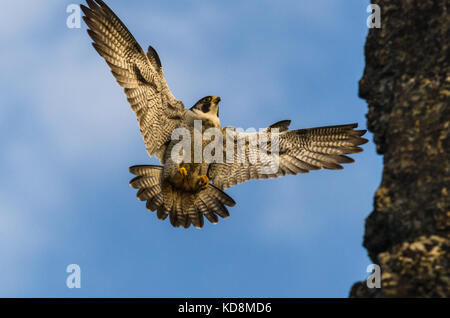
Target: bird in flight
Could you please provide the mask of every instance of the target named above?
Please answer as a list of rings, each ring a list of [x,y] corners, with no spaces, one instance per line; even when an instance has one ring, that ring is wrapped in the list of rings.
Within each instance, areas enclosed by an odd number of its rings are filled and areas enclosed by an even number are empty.
[[[81,5],[84,20],[88,27],[87,31],[93,42],[93,47],[106,62],[119,85],[124,88],[125,95],[136,116],[149,156],[157,156],[163,166],[147,165],[138,165],[128,168],[135,177],[129,182],[132,187],[138,189],[137,198],[146,202],[147,209],[156,213],[158,218],[163,220],[169,217],[172,226],[188,228],[191,224],[198,229],[204,226],[204,217],[215,225],[220,217],[225,218],[229,216],[228,207],[235,206],[235,201],[222,190],[249,180],[279,177],[288,174],[294,175],[320,169],[342,169],[341,164],[350,163],[355,161],[346,155],[363,151],[360,146],[368,141],[362,137],[367,130],[356,130],[357,124],[351,124],[289,130],[290,120],[281,121],[257,132],[246,132],[230,127],[222,127],[219,118],[219,96],[205,96],[188,109],[172,94],[165,79],[160,58],[154,48],[149,46],[146,54],[126,26],[102,0],[87,0],[87,6]],[[180,139],[173,136],[188,131],[188,137],[182,139],[185,147],[180,147]],[[217,134],[209,140],[203,135],[212,130]],[[208,148],[213,159],[202,156]],[[195,133],[201,136],[199,142],[195,142]]]

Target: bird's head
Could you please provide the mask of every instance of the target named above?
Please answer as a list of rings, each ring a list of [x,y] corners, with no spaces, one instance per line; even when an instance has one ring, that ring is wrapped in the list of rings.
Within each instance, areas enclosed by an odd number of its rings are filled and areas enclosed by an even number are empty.
[[[214,117],[219,117],[219,107],[218,105],[221,100],[220,97],[216,96],[206,96],[199,100],[195,105],[190,108],[190,110],[198,114],[203,114],[208,115]]]

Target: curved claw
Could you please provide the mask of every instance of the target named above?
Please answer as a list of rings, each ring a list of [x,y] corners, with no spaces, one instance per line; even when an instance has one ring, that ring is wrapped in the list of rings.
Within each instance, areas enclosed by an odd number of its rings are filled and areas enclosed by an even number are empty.
[[[209,186],[209,181],[210,181],[208,177],[205,175],[201,176],[200,175],[198,182],[199,185],[201,189],[207,188],[208,184]]]
[[[184,177],[188,176],[187,175],[187,170],[183,167],[180,168],[179,169],[178,167],[177,172],[183,176]]]

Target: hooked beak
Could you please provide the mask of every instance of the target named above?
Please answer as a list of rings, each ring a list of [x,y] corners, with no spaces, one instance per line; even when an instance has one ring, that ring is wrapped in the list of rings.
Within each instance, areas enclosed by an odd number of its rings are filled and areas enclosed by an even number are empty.
[[[218,104],[221,100],[222,99],[218,96],[213,96],[212,99],[212,103]]]

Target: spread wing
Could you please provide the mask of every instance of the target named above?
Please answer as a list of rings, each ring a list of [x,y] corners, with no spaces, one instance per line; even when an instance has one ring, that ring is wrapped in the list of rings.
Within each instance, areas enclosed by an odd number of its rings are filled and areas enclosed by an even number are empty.
[[[154,49],[150,46],[147,55],[126,27],[108,6],[102,0],[87,0],[88,7],[80,5],[85,15],[83,18],[89,28],[87,31],[93,41],[93,46],[101,56],[105,59],[118,83],[123,87],[128,101],[136,114],[141,133],[146,144],[146,148],[149,155],[159,154],[165,149],[164,144],[169,141],[173,129],[177,127],[181,114],[185,111],[183,103],[175,99],[166,83],[158,55]]]
[[[354,162],[353,158],[349,158],[346,154],[361,152],[363,148],[357,147],[369,141],[361,137],[367,130],[354,130],[358,124],[320,127],[308,129],[291,130],[287,129],[291,121],[283,121],[274,124],[262,131],[251,133],[244,133],[228,128],[224,128],[224,163],[210,163],[208,174],[214,185],[222,189],[253,179],[263,179],[279,177],[288,174],[306,173],[312,170],[325,169],[342,169],[341,164]],[[258,140],[264,135],[262,147],[251,147],[253,140]],[[226,151],[232,152],[232,160],[226,159]],[[278,133],[274,132],[269,128],[278,128]],[[261,155],[261,148],[267,156]],[[231,143],[231,147],[225,144]]]

